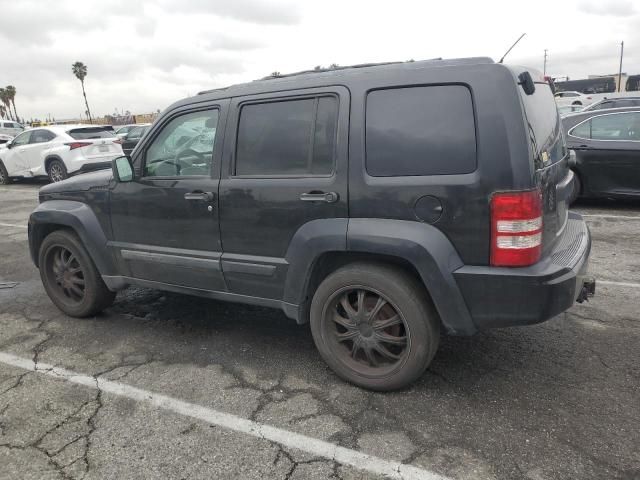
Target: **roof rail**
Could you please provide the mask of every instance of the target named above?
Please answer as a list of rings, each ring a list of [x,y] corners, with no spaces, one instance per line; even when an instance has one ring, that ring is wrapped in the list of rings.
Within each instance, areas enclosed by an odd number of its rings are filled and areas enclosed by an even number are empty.
[[[344,66],[317,67],[313,69],[284,74],[270,75],[254,80],[254,82],[293,77],[304,75],[356,69],[384,66],[405,64],[418,63],[422,64],[431,62],[436,63],[441,63],[449,65],[476,63],[493,63],[493,60],[487,57],[476,57],[456,59],[448,59],[446,60],[441,57],[417,61],[415,60],[382,62],[376,63],[366,63]],[[225,90],[231,87],[222,87],[199,92],[198,95],[206,94]]]

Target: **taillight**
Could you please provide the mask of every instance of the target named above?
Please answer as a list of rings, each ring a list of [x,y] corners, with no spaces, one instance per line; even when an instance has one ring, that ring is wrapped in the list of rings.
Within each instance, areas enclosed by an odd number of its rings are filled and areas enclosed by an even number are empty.
[[[74,150],[74,149],[83,147],[88,146],[93,144],[90,142],[72,142],[70,143],[66,143],[64,144],[70,147],[70,150]]]
[[[542,244],[542,197],[539,190],[521,192],[495,193],[491,199],[491,256],[490,261],[492,266],[507,266],[511,267],[532,265],[540,259]]]
[[[123,142],[124,141],[120,138],[113,140],[113,143],[118,144],[122,144]]]

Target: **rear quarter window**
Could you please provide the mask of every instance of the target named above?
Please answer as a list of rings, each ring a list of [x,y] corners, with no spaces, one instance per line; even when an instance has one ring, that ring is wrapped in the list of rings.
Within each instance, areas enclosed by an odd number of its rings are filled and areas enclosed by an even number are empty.
[[[460,85],[438,85],[376,90],[368,93],[366,105],[366,168],[369,175],[382,177],[393,176],[423,176],[471,173],[476,169],[476,139],[474,113],[471,93],[467,87]]]
[[[548,157],[548,160],[554,163],[561,160],[566,152],[558,111],[550,86],[546,83],[535,83],[535,92],[531,95],[527,95],[522,88],[518,88],[525,112],[530,141],[534,151],[534,156],[538,161],[538,166],[542,165],[541,158],[544,151]]]

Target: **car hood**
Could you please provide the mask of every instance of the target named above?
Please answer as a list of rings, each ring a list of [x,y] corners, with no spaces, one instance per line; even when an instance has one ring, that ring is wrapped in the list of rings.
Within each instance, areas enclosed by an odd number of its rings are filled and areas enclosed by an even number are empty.
[[[40,190],[40,194],[51,194],[69,192],[86,191],[96,189],[104,189],[108,186],[113,177],[111,168],[93,172],[76,175],[60,182],[53,183],[43,186]]]

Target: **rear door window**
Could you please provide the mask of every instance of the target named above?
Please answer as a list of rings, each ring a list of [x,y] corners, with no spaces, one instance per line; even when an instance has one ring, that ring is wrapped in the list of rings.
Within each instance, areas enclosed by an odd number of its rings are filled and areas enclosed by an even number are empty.
[[[236,152],[236,175],[264,176],[321,175],[329,175],[333,171],[336,130],[338,111],[338,98],[331,96],[322,96],[314,98],[297,99],[245,105],[241,108],[238,128]]]
[[[632,112],[628,113],[624,113],[598,116],[591,119],[591,140],[618,140],[623,141],[636,140],[640,138],[637,134],[637,130],[640,130],[640,113]]]
[[[369,175],[382,177],[395,176],[422,176],[470,173],[476,169],[476,139],[474,113],[471,94],[467,87],[460,85],[439,85],[389,89],[372,91],[367,95],[366,114],[366,169]]]

